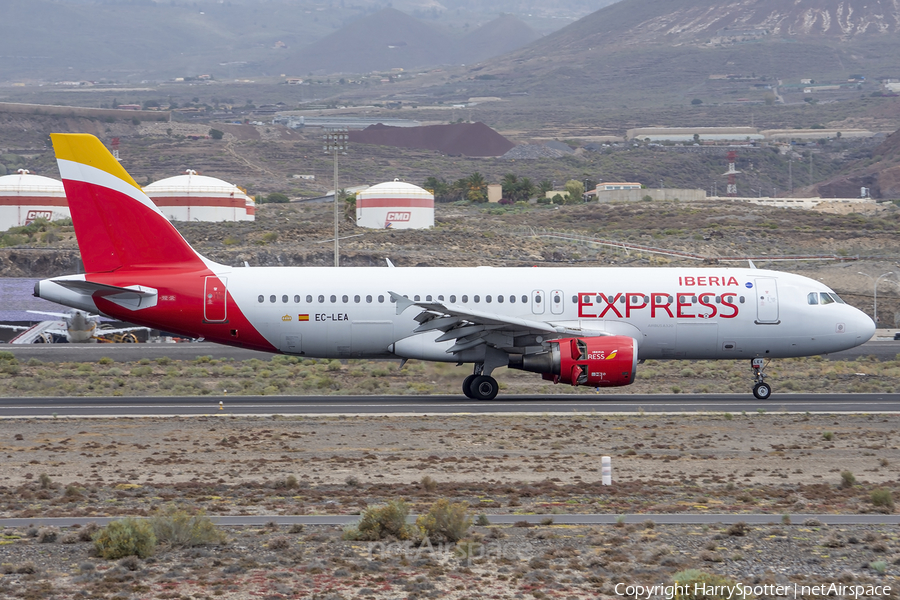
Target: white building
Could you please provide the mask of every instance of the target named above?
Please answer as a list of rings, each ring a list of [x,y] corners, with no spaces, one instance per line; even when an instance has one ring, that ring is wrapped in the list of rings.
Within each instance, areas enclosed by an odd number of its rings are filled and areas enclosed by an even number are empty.
[[[165,179],[147,185],[143,190],[170,221],[255,221],[255,201],[237,186],[216,178],[200,175],[189,169],[186,174]]]
[[[27,225],[40,217],[50,221],[71,218],[62,181],[32,174],[21,168],[17,174],[0,177],[0,232],[14,227]]]
[[[356,197],[356,226],[379,229],[388,228],[403,229],[407,228],[418,229],[434,227],[434,197],[432,193],[415,185],[396,180],[372,186],[358,193]]]

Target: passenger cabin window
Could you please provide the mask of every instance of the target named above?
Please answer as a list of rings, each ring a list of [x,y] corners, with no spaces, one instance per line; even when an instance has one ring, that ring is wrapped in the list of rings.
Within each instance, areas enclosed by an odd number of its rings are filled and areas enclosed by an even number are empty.
[[[325,302],[325,298],[324,295],[319,295],[318,297],[318,301],[319,303],[323,303]]]
[[[474,303],[479,303],[480,301],[480,296],[478,295],[474,295],[473,298]]]
[[[809,293],[807,298],[809,306],[810,305],[817,305],[818,303],[818,295],[816,292],[812,292],[810,293]]]
[[[263,295],[259,295],[258,297],[258,301],[259,303],[263,303],[264,301],[264,297]]]
[[[349,299],[350,298],[346,295],[342,295],[342,302],[344,303],[348,303]]]
[[[450,295],[449,298],[449,300],[451,303],[455,303],[457,299],[456,296],[457,295]]]
[[[301,299],[300,295],[295,295],[294,298],[294,303],[300,303]]]
[[[414,301],[420,301],[420,296],[417,294],[418,295],[414,295]]]
[[[521,301],[523,304],[527,304],[528,302],[528,298],[526,295],[522,295],[521,297]]]
[[[337,299],[335,295],[331,295],[330,298],[330,302],[332,303],[336,303]]]
[[[504,302],[504,298],[502,295],[498,295],[497,299],[498,303],[502,303]]]
[[[313,301],[313,296],[311,295],[307,295],[306,298],[306,302],[308,303],[312,303]]]
[[[283,303],[287,303],[288,301],[288,297],[287,295],[283,295],[282,297],[282,301]]]
[[[487,295],[485,298],[486,303],[491,303],[492,301],[492,297],[491,295]]]
[[[271,303],[275,303],[276,301],[276,297],[275,295],[271,295],[270,297],[270,301]]]
[[[438,301],[444,302],[444,296],[442,295],[438,295],[437,297]]]
[[[821,292],[820,295],[820,302],[822,305],[834,303],[834,299],[827,293]]]
[[[355,295],[354,298],[354,302],[356,303],[360,303],[361,299],[362,298],[358,295]]]
[[[373,298],[371,295],[367,295],[366,297],[366,301],[367,303],[371,303],[373,302]]]
[[[430,295],[426,295],[426,301],[431,302],[432,300],[432,295],[428,294]]]
[[[467,295],[463,295],[462,297],[462,301],[463,303],[467,303],[468,301],[468,297]]]
[[[573,304],[577,304],[577,296],[573,295],[572,298],[572,302]]]
[[[378,297],[378,301],[379,303],[383,303],[385,297],[383,295],[379,295]]]

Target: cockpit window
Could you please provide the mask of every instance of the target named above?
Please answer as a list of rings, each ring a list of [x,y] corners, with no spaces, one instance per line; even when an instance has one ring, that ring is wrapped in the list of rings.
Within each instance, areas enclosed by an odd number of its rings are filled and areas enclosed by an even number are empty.
[[[820,292],[820,298],[821,304],[825,305],[826,304],[830,304],[835,302],[833,298],[832,298],[830,294],[822,292]]]
[[[808,294],[808,304],[811,305],[817,305],[818,303],[818,295],[816,292],[812,292]]]
[[[841,304],[845,304],[845,303],[836,293],[832,292],[831,291],[830,295],[836,302]]]

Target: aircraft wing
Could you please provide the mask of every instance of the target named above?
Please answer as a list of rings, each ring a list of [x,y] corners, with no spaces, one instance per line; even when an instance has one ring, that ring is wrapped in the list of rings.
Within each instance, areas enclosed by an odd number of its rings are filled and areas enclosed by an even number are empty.
[[[0,328],[6,329],[10,329],[16,331],[23,331],[31,328],[31,326],[19,326],[0,324]]]
[[[70,317],[72,313],[61,313],[45,311],[27,310],[26,312],[37,314],[52,316],[59,318],[63,318],[64,319]]]
[[[413,318],[421,324],[415,329],[414,334],[437,330],[444,333],[434,341],[441,342],[455,339],[455,344],[447,350],[448,354],[458,352],[484,344],[497,348],[508,349],[516,347],[515,338],[522,336],[539,336],[546,340],[566,336],[602,336],[611,334],[603,331],[587,330],[554,323],[514,317],[483,311],[475,310],[459,305],[440,302],[420,302],[414,301],[394,292],[389,292],[391,298],[397,305],[397,315],[412,307],[419,309],[418,314]]]

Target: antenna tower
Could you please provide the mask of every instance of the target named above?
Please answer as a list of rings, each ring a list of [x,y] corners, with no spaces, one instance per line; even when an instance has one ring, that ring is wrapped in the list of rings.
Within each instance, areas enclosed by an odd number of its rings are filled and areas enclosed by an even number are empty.
[[[732,150],[727,153],[728,165],[728,170],[724,175],[728,177],[727,186],[727,191],[726,195],[729,197],[737,197],[736,176],[740,172],[735,169],[736,151]]]

